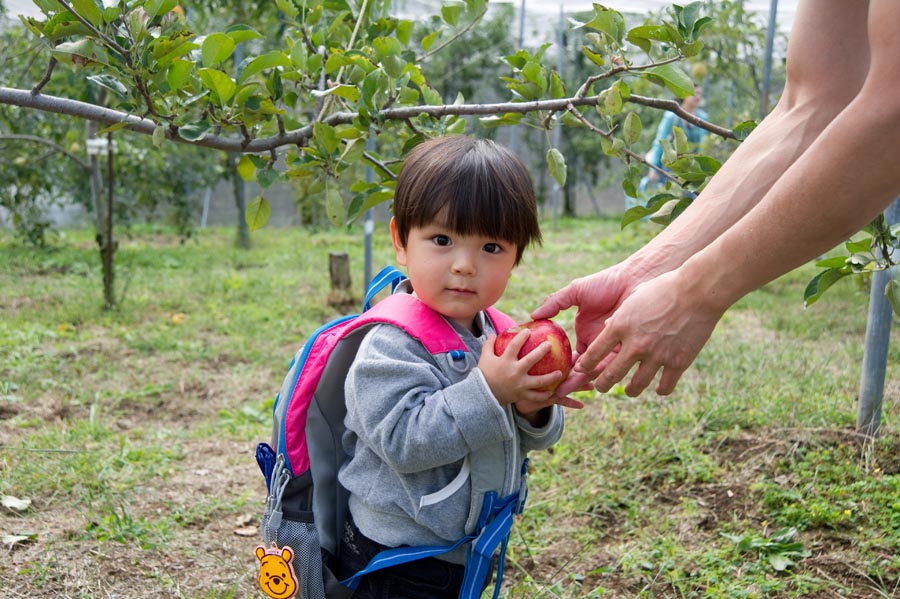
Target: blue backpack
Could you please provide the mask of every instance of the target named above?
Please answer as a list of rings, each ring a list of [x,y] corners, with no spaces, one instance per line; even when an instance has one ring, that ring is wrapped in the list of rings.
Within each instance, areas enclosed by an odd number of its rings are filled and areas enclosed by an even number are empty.
[[[259,587],[273,599],[348,599],[366,574],[390,566],[447,553],[469,543],[461,599],[478,599],[487,582],[492,557],[499,551],[494,597],[498,596],[503,573],[503,563],[514,515],[522,512],[527,491],[525,480],[527,462],[523,464],[520,491],[502,498],[492,491],[485,494],[476,531],[447,546],[401,547],[385,550],[374,557],[365,569],[348,579],[340,582],[332,572],[339,558],[340,540],[347,512],[348,494],[336,477],[347,456],[341,444],[345,426],[344,381],[366,331],[374,324],[386,323],[396,325],[421,342],[431,354],[463,355],[467,350],[459,336],[441,316],[410,295],[402,293],[388,296],[371,308],[372,298],[390,284],[392,289],[406,277],[391,266],[376,274],[366,293],[362,314],[349,315],[330,322],[317,329],[293,358],[274,406],[272,443],[259,443],[255,455],[267,484],[267,499],[261,523],[262,543],[255,552],[260,562]],[[492,307],[486,311],[496,330],[501,331],[515,324],[512,319]]]

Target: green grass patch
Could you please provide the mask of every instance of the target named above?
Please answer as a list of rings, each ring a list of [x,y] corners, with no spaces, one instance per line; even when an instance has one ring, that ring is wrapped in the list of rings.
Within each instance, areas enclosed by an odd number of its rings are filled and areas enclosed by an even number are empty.
[[[121,236],[116,265],[118,308],[103,310],[98,251],[89,231],[66,231],[54,249],[37,250],[19,245],[3,231],[0,240],[0,495],[32,499],[28,510],[0,512],[1,533],[26,538],[10,548],[11,559],[0,563],[0,588],[25,588],[31,597],[94,596],[259,597],[253,576],[254,527],[266,492],[253,458],[253,446],[270,435],[272,401],[294,352],[312,331],[342,312],[329,304],[328,256],[331,251],[350,254],[354,295],[361,296],[364,258],[361,231],[265,229],[254,234],[251,250],[236,249],[231,229],[205,229],[186,242],[164,227],[138,227]],[[890,597],[900,590],[900,447],[895,400],[900,389],[900,332],[892,332],[881,439],[860,444],[854,429],[868,295],[863,285],[841,281],[810,309],[802,308],[803,288],[816,271],[810,264],[747,296],[726,314],[709,343],[671,396],[625,397],[621,385],[608,394],[581,393],[587,408],[569,412],[565,437],[551,452],[533,454],[528,506],[513,533],[503,597],[717,598]],[[615,219],[565,220],[544,227],[544,245],[527,251],[499,307],[523,321],[545,296],[573,279],[616,263],[651,238],[656,229],[646,224],[621,230]],[[394,262],[386,226],[376,226],[373,269]],[[555,319],[572,332],[576,310],[568,310]],[[203,578],[187,574],[193,568],[213,573]],[[100,576],[115,562],[116,576]]]

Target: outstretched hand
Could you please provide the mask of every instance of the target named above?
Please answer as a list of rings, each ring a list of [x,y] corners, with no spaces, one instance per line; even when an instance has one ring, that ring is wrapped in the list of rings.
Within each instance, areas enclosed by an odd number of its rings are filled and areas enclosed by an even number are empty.
[[[551,294],[530,316],[535,319],[551,318],[561,311],[574,306],[578,307],[575,319],[575,356],[580,367],[573,369],[569,376],[556,391],[562,397],[574,391],[592,388],[590,382],[595,378],[606,362],[615,358],[615,347],[608,349],[604,355],[594,359],[594,353],[589,361],[585,361],[581,356],[603,330],[607,319],[611,316],[631,290],[633,284],[616,266],[597,273],[574,280],[561,289]]]
[[[659,276],[637,286],[606,321],[602,330],[579,358],[574,369],[584,372],[594,372],[597,368],[601,369],[594,384],[598,391],[606,392],[615,384],[624,379],[636,364],[637,368],[624,388],[627,395],[636,396],[650,385],[658,373],[662,372],[655,390],[660,396],[671,393],[684,372],[692,363],[711,335],[717,323],[724,312],[724,308],[708,306],[696,295],[681,289],[677,270]]]

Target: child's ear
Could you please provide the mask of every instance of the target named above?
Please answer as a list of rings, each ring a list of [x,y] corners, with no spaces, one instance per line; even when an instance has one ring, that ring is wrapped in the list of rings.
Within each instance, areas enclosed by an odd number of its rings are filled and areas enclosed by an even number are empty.
[[[392,217],[390,223],[390,227],[392,242],[396,257],[397,263],[402,266],[407,266],[406,253],[405,245],[401,242],[397,228],[395,218]]]

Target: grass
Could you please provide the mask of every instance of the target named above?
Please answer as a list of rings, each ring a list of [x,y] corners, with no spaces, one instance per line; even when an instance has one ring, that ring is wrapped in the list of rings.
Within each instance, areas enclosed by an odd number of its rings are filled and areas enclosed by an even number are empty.
[[[7,555],[0,562],[0,587],[12,597],[257,597],[253,551],[265,488],[252,457],[255,443],[269,437],[271,402],[294,350],[311,331],[340,312],[328,304],[328,252],[349,252],[357,296],[362,286],[362,247],[360,231],[266,229],[254,234],[251,251],[235,250],[232,230],[205,229],[185,243],[163,227],[138,227],[121,236],[117,264],[119,309],[103,311],[97,251],[88,231],[65,231],[50,251],[30,250],[0,232],[0,495],[31,500],[29,507],[0,507],[0,532]],[[900,391],[900,333],[893,331],[880,439],[861,444],[853,433],[868,298],[862,286],[842,281],[811,309],[802,309],[802,289],[816,271],[809,265],[744,298],[727,314],[673,396],[627,398],[619,387],[608,394],[585,393],[586,409],[569,413],[565,439],[551,452],[533,454],[530,501],[510,544],[504,597],[674,597],[893,597],[900,589],[900,444],[894,400]],[[620,260],[651,237],[650,227],[621,230],[614,220],[565,220],[545,227],[545,245],[528,252],[499,307],[522,321],[545,295],[571,280]],[[375,232],[374,268],[393,261],[386,229],[380,225]],[[574,309],[555,319],[572,332]]]

